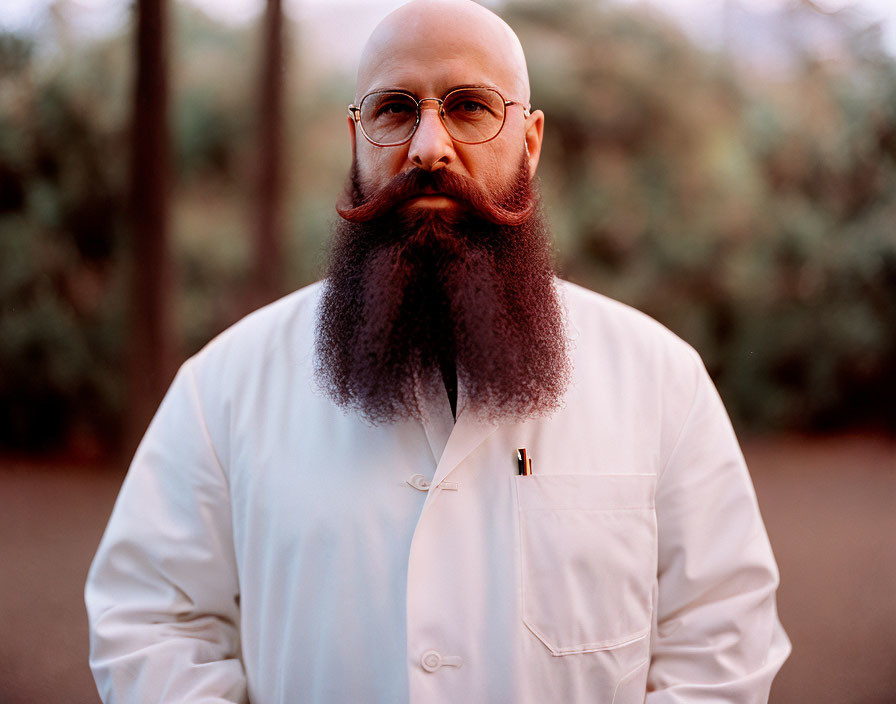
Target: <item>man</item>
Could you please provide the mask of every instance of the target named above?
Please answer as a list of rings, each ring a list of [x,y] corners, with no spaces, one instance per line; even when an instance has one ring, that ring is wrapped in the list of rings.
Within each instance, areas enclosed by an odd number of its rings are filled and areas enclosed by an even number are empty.
[[[88,579],[86,595],[91,625],[91,665],[105,702],[427,702],[599,703],[762,702],[790,647],[775,614],[777,572],[748,475],[722,405],[695,352],[659,325],[631,309],[552,277],[547,231],[531,183],[538,164],[545,116],[531,107],[524,55],[514,34],[497,16],[467,0],[415,0],[381,22],[364,50],[348,121],[354,163],[326,281],[297,292],[236,324],[183,366],[138,449]]]

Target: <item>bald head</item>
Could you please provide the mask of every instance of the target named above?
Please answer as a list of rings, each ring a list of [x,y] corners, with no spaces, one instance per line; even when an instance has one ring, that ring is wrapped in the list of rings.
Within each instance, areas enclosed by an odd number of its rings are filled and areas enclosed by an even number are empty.
[[[347,118],[357,181],[363,193],[373,193],[385,186],[389,179],[416,168],[431,171],[444,168],[472,179],[490,193],[504,193],[516,183],[522,161],[533,178],[539,159],[544,117],[540,110],[529,110],[530,94],[525,58],[519,40],[509,26],[495,14],[471,0],[413,0],[390,14],[376,27],[362,52],[354,103],[359,106],[370,93],[402,92],[418,98],[417,119],[404,142],[380,145],[365,132],[361,108],[353,107]],[[482,87],[497,91],[505,100],[503,121],[490,139],[465,141],[451,135],[437,101],[458,88]],[[464,117],[470,126],[483,124],[484,111],[501,118],[501,109],[484,102],[465,99],[454,107],[465,112]],[[417,199],[413,207],[450,210],[459,207],[456,201],[435,196]],[[387,101],[378,116],[395,119],[395,110],[406,109]],[[367,107],[378,104],[374,97]]]
[[[470,0],[413,0],[388,15],[375,29],[363,50],[358,71],[356,99],[373,90],[403,87],[400,82],[420,81],[419,72],[423,69],[449,81],[457,79],[457,85],[474,83],[498,89],[507,98],[528,104],[530,97],[529,84],[524,54],[519,40],[511,28],[493,12]]]

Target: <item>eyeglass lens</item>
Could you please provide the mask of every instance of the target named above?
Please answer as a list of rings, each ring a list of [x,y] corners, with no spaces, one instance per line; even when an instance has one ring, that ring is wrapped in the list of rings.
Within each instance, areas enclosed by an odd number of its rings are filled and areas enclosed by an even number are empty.
[[[495,91],[483,88],[453,90],[444,98],[440,113],[443,124],[451,137],[459,141],[470,143],[483,142],[491,139],[497,135],[504,122],[504,99]],[[412,135],[418,120],[418,105],[411,96],[401,93],[387,93],[371,93],[363,99],[360,106],[360,120],[362,128],[370,139],[381,144],[394,144],[403,142]]]

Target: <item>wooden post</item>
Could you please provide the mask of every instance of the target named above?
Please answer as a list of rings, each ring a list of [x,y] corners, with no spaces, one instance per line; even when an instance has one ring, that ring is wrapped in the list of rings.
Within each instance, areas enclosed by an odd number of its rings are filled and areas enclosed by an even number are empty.
[[[130,452],[143,432],[171,380],[175,361],[175,353],[172,336],[172,274],[169,250],[169,201],[170,139],[167,119],[168,111],[167,0],[137,0],[136,61],[131,143],[131,232],[130,263],[131,303],[127,352],[128,358],[129,393],[127,401],[126,442],[125,452]]]
[[[259,107],[257,130],[258,157],[257,166],[251,303],[253,307],[265,304],[282,295],[284,250],[282,232],[282,200],[283,180],[282,167],[283,133],[284,37],[282,0],[267,0],[263,23]]]

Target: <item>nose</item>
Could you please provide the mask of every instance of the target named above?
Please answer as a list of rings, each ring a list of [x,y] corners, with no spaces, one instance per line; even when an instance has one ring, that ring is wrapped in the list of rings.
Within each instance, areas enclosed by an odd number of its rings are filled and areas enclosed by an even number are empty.
[[[420,107],[421,113],[419,123],[409,145],[408,160],[417,167],[425,170],[432,171],[445,167],[456,158],[453,141],[444,126],[439,116],[439,106],[437,102],[423,101]]]

